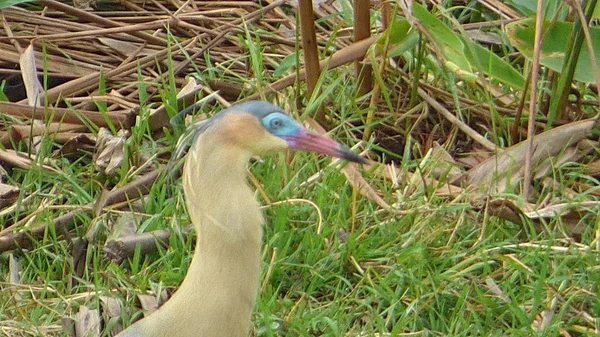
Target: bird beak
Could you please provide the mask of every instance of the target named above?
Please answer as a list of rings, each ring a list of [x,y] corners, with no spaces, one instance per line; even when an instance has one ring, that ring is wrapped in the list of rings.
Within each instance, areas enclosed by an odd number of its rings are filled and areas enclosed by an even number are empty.
[[[310,132],[302,127],[296,135],[282,137],[289,145],[293,149],[309,151],[340,158],[359,163],[366,164],[368,161],[363,157],[356,154],[345,146],[329,138]]]

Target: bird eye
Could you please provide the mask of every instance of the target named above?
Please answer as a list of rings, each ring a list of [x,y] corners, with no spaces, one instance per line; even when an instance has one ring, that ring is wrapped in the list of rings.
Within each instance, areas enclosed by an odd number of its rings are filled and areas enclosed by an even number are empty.
[[[275,112],[266,116],[262,119],[262,123],[265,128],[271,133],[276,136],[280,137],[293,135],[299,131],[300,125],[288,116],[283,113],[279,112]]]
[[[269,122],[271,128],[274,129],[278,129],[283,126],[283,120],[279,118],[273,118],[272,120],[271,118],[270,124]]]

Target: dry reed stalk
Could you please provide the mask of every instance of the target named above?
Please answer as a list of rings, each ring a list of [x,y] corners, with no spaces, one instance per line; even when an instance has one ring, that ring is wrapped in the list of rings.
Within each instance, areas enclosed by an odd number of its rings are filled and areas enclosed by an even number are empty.
[[[300,8],[299,17],[301,33],[301,39],[304,58],[304,67],[306,75],[307,90],[306,95],[308,98],[319,94],[314,92],[321,72],[319,61],[319,56],[317,47],[313,8],[312,0],[300,0],[299,3]],[[315,111],[315,119],[320,122],[324,122],[324,110],[319,107]]]
[[[356,42],[368,38],[370,35],[370,0],[354,0],[354,41]],[[356,61],[356,72],[358,79],[359,88],[358,91],[358,95],[364,95],[371,91],[373,87],[372,72],[372,66],[368,63],[364,63],[362,58]]]

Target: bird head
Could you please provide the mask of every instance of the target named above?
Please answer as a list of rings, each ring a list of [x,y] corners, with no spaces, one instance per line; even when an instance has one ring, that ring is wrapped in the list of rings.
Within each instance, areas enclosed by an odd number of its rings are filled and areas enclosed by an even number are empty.
[[[222,139],[231,145],[240,147],[255,155],[263,155],[287,149],[310,151],[330,156],[342,158],[353,162],[366,163],[366,159],[354,153],[344,146],[331,139],[309,131],[280,108],[270,103],[262,101],[249,101],[232,106],[209,119],[206,124],[202,126],[201,132],[210,132],[209,129],[220,134]]]

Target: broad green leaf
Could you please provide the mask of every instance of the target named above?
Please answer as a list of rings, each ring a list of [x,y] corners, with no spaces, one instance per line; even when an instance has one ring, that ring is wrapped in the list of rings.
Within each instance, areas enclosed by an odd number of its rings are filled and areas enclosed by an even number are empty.
[[[273,74],[274,78],[278,78],[282,76],[290,69],[296,65],[297,61],[297,53],[292,53],[284,58],[280,64],[275,70]]]
[[[385,32],[389,35],[384,34],[378,39],[377,44],[380,48],[383,48],[387,40],[388,46],[387,57],[397,57],[410,50],[418,43],[418,34],[412,27],[406,18],[401,18],[392,23],[392,25]]]
[[[0,0],[0,10],[23,3],[30,2],[34,1],[32,0]]]
[[[521,14],[525,16],[531,16],[535,15],[536,12],[537,0],[506,0],[506,3],[515,9]]]
[[[471,65],[465,55],[464,46],[460,38],[446,25],[429,12],[422,6],[413,2],[412,9],[412,14],[423,26],[426,31],[428,36],[437,47],[438,51],[443,55],[437,55],[444,60],[444,65],[462,79],[470,81],[474,80],[476,76],[473,72]]]
[[[525,79],[520,72],[507,62],[494,53],[469,39],[465,37],[461,37],[467,48],[465,49],[467,58],[471,61],[474,67],[475,67],[488,76],[496,80],[511,86],[516,89],[523,88],[525,81]]]
[[[557,72],[561,72],[563,65],[567,46],[573,27],[573,23],[560,21],[556,22],[545,21],[543,25],[543,40],[540,63],[545,66]],[[527,59],[532,60],[533,48],[535,20],[531,18],[510,23],[506,27],[506,32],[510,41]],[[576,80],[589,83],[595,81],[591,60],[586,42],[582,47],[575,71],[574,78]],[[600,28],[594,27],[589,27],[590,32],[597,64],[600,65]]]
[[[564,20],[567,16],[569,7],[564,0],[544,0],[544,17],[547,18],[555,17],[560,20]],[[506,4],[511,6],[524,16],[533,16],[536,14],[537,6],[537,0],[506,0]]]
[[[473,81],[477,79],[475,72],[481,72],[492,78],[516,88],[522,88],[524,83],[524,77],[508,63],[487,49],[477,44],[467,37],[456,34],[454,31],[427,11],[423,6],[413,3],[413,14],[420,22],[423,26],[432,42],[442,54],[440,56],[444,61],[444,66],[462,79],[468,81]]]

